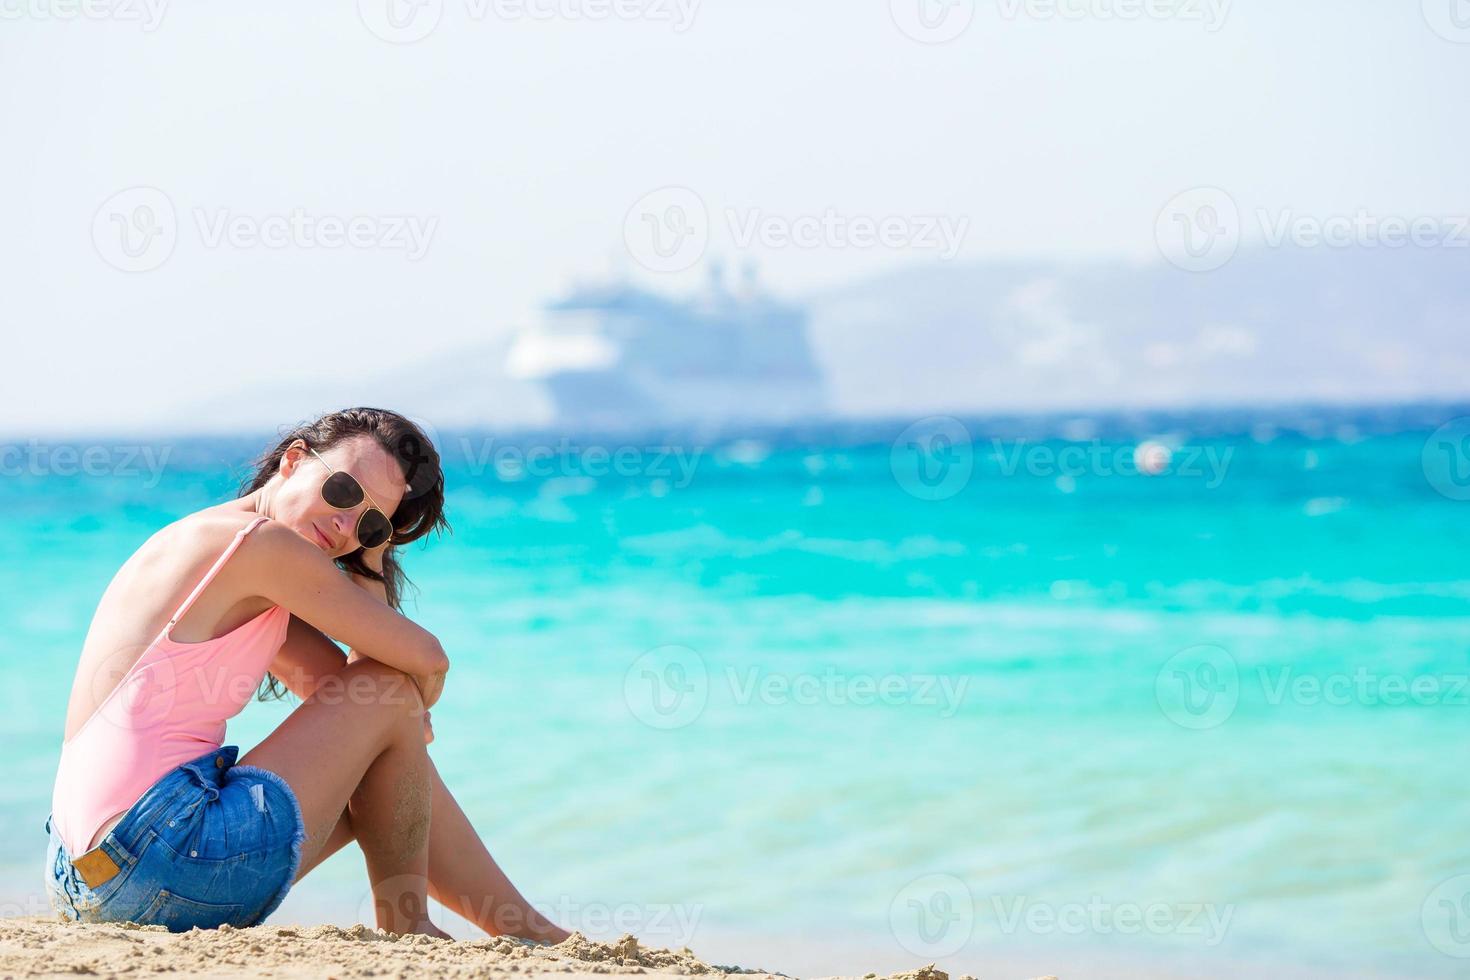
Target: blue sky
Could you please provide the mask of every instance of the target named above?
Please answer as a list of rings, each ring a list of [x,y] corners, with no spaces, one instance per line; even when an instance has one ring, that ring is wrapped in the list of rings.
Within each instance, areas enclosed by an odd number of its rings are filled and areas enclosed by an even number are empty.
[[[928,9],[964,18],[968,28],[943,44],[914,39],[912,1],[618,0],[617,12],[600,18],[564,0],[430,0],[426,8],[399,7],[400,24],[429,11],[434,28],[412,44],[384,40],[387,8],[366,0],[307,10],[285,2],[194,7],[97,0],[105,16],[68,19],[42,0],[0,3],[0,105],[9,146],[0,157],[0,263],[11,366],[1,403],[7,431],[40,433],[138,424],[225,391],[374,372],[403,358],[419,360],[528,325],[540,304],[575,278],[625,273],[674,291],[698,283],[703,265],[661,274],[645,269],[625,233],[630,207],[664,186],[691,189],[709,214],[708,255],[755,261],[772,288],[795,297],[904,266],[1010,257],[1160,262],[1153,226],[1163,204],[1190,187],[1224,187],[1240,206],[1312,214],[1461,215],[1469,211],[1463,96],[1470,83],[1470,42],[1445,3],[1153,1],[1154,15],[1120,18],[1115,0],[1010,0]],[[126,272],[100,241],[117,232],[103,206],[134,187],[163,194],[175,218],[166,260]],[[812,247],[736,241],[745,222],[774,218],[780,229],[824,216],[910,222],[893,247],[824,240]],[[927,219],[965,223],[964,239],[948,258],[912,239]],[[357,245],[334,245],[356,220]]]

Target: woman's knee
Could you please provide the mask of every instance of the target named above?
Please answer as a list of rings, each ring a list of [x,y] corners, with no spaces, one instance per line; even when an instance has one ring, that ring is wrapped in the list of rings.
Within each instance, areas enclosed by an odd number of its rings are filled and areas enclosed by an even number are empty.
[[[364,657],[347,665],[333,677],[325,679],[312,696],[321,700],[336,699],[351,704],[380,709],[386,713],[415,717],[422,716],[424,709],[423,699],[416,682],[412,676],[392,666]]]

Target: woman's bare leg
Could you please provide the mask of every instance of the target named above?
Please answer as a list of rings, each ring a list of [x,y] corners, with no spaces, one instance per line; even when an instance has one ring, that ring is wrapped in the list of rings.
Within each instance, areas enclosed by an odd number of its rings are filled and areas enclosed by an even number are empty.
[[[429,922],[427,895],[431,788],[428,777],[428,760],[421,735],[417,740],[406,736],[384,750],[367,769],[347,808],[364,854],[374,902],[376,925],[393,933],[422,932],[446,936]]]
[[[507,934],[554,944],[566,939],[570,933],[548,920],[533,908],[501,870],[438,772],[432,767],[434,815],[431,827],[429,848],[430,872],[430,892],[437,901],[493,935]]]
[[[282,777],[295,792],[308,834],[302,848],[303,867],[315,862],[346,811],[365,853],[380,927],[393,932],[420,932],[442,936],[427,918],[428,859],[432,796],[429,765],[423,739],[422,700],[413,681],[401,672],[369,659],[343,666],[335,683],[324,683],[239,763],[271,770]]]
[[[511,935],[556,944],[570,934],[539,914],[504,875],[431,761],[432,804],[428,854],[428,893],[441,904],[493,935]],[[356,837],[352,816],[345,812],[312,862],[303,861],[297,880]]]

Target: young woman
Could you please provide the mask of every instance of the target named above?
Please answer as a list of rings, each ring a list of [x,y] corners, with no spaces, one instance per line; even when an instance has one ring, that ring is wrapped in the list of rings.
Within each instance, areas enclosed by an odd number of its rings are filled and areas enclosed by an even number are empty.
[[[429,711],[442,692],[450,662],[436,637],[397,611],[404,577],[392,549],[444,528],[444,481],[438,454],[421,430],[399,414],[361,407],[330,414],[293,430],[262,458],[238,499],[199,511],[159,530],[127,560],[105,591],[87,634],[70,699],[50,818],[46,884],[55,909],[70,920],[158,923],[174,930],[260,923],[275,910],[293,884],[352,839],[364,851],[379,928],[444,936],[428,919],[426,894],[495,934],[559,942],[569,934],[537,914],[500,870],[426,754],[433,737]],[[240,711],[268,672],[304,700],[279,726],[236,764],[238,748],[223,744],[227,719]]]

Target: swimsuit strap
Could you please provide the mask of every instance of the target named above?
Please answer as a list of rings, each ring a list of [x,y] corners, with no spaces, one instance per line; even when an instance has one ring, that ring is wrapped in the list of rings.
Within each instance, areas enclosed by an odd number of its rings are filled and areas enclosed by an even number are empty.
[[[244,537],[260,524],[271,518],[261,515],[239,531],[226,549],[170,619],[162,632],[166,636],[172,628],[189,609],[201,593],[210,583],[238,547]]]

